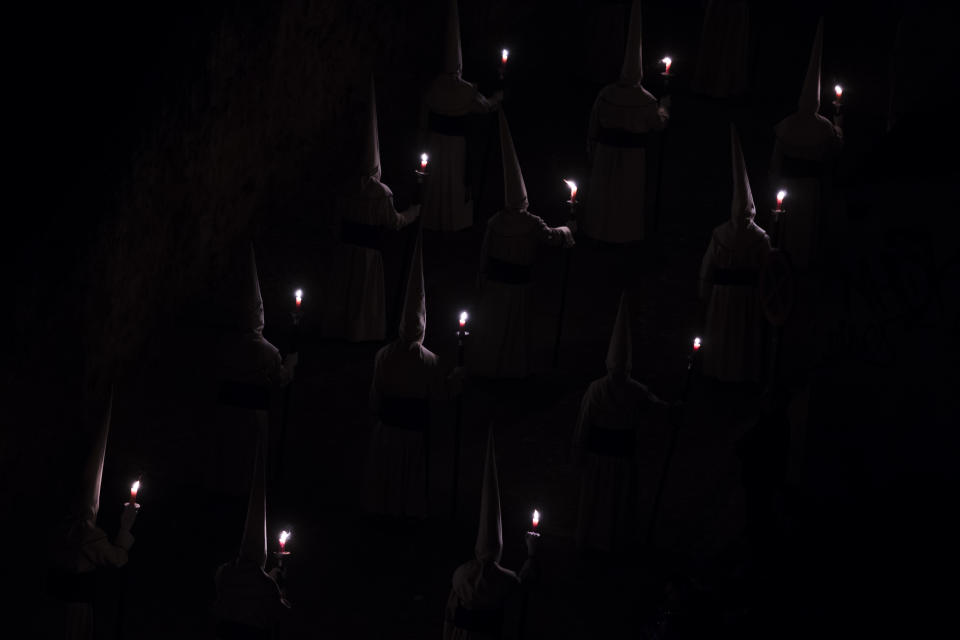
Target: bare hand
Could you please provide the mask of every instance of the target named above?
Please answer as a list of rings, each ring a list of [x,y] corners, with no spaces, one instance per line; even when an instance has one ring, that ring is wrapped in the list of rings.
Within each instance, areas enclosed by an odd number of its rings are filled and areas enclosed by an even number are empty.
[[[138,513],[138,507],[134,504],[130,503],[126,503],[122,512],[120,522],[120,528],[127,531],[131,530]]]
[[[525,535],[525,540],[527,551],[527,555],[530,557],[534,557],[536,553],[539,543],[540,537],[538,534],[531,532],[527,532]]]

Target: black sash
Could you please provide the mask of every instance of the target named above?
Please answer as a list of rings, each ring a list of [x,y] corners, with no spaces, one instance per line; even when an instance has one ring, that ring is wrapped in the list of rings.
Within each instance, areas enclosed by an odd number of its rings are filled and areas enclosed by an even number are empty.
[[[386,396],[381,399],[379,418],[383,423],[393,427],[417,431],[424,431],[429,423],[429,407],[427,398],[419,398]]]
[[[217,622],[215,631],[216,637],[222,640],[270,640],[272,637],[271,630],[261,629],[242,623],[226,619],[222,619]]]
[[[265,386],[231,381],[223,381],[220,386],[217,403],[241,408],[268,411],[270,407],[270,388]]]
[[[449,116],[430,111],[428,114],[428,128],[433,132],[449,136],[466,137],[467,133],[468,121],[467,116]]]
[[[360,223],[344,219],[341,222],[341,240],[345,243],[368,248],[376,250],[380,250],[382,246],[382,227]]]
[[[648,141],[648,132],[632,132],[617,128],[608,128],[600,126],[598,131],[597,138],[597,142],[609,146],[620,148],[646,148]]]
[[[522,265],[508,262],[491,257],[487,257],[484,273],[488,279],[499,282],[509,284],[526,284],[531,282],[532,278],[532,265]]]
[[[634,429],[619,429],[591,426],[588,433],[585,448],[589,452],[604,456],[626,458],[633,458],[636,450],[636,437]]]
[[[754,286],[758,283],[759,273],[758,269],[746,268],[718,268],[713,273],[712,283],[716,285],[731,286]]]
[[[824,162],[793,157],[784,155],[782,159],[780,173],[783,178],[821,178],[825,172]]]
[[[458,628],[469,632],[482,633],[499,636],[503,630],[503,625],[504,613],[502,609],[474,610],[470,610],[458,605],[454,615],[454,625]]]
[[[48,573],[46,586],[47,592],[50,596],[63,602],[92,603],[94,599],[96,580],[95,571],[81,573],[51,568]]]

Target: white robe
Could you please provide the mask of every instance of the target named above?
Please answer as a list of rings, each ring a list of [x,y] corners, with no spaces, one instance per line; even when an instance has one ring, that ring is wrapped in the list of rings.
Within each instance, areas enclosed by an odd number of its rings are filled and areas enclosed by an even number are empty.
[[[631,378],[616,379],[613,375],[608,375],[591,383],[583,397],[573,439],[573,445],[577,460],[582,469],[579,511],[576,538],[577,548],[589,548],[607,551],[621,551],[632,542],[636,529],[637,493],[637,478],[635,437],[636,431],[645,421],[649,421],[651,409],[662,403],[647,387]],[[632,441],[632,446],[621,456],[598,452],[590,430],[597,427],[631,434],[623,439]]]
[[[468,610],[485,612],[504,611],[512,597],[517,593],[522,582],[532,574],[533,568],[532,560],[528,558],[519,574],[505,568],[494,562],[484,562],[474,559],[458,567],[453,574],[451,591],[449,595],[445,612],[443,636],[444,640],[498,640],[502,634],[467,630],[458,627],[454,624],[457,608],[461,607]]]
[[[647,155],[650,147],[638,146],[629,147],[615,146],[598,140],[602,130],[624,131],[629,135],[661,130],[666,126],[667,117],[653,96],[641,86],[630,87],[613,84],[602,89],[595,102],[591,114],[588,135],[588,154],[592,162],[586,206],[580,228],[587,237],[610,243],[626,243],[641,240],[645,237],[647,180]]]
[[[387,315],[382,254],[379,249],[344,242],[338,247],[334,267],[329,272],[329,278],[325,285],[327,293],[322,312],[322,332],[325,337],[343,339],[353,342],[384,340]],[[417,204],[400,214],[394,208],[392,191],[375,177],[367,178],[357,195],[341,200],[343,221],[394,231],[401,229],[415,219],[418,209]]]
[[[448,117],[461,118],[469,114],[485,113],[491,110],[492,105],[473,85],[452,74],[443,74],[435,79],[424,98],[421,119],[421,127],[426,133],[426,150],[430,157],[423,193],[423,227],[429,230],[442,230],[457,231],[473,225],[473,204],[467,188],[467,136],[443,134],[428,129],[429,111]]]
[[[378,418],[372,434],[366,468],[367,512],[396,516],[425,517],[427,512],[426,487],[426,465],[428,452],[425,448],[424,430],[430,430],[430,420],[419,430],[387,425],[380,417],[385,397],[426,399],[431,414],[435,413],[442,398],[443,380],[438,357],[420,344],[408,343],[398,339],[380,349],[376,355],[370,394],[370,408]]]
[[[701,265],[701,297],[708,303],[702,362],[702,370],[705,375],[729,382],[759,381],[763,370],[763,318],[757,284],[714,284],[719,270],[755,271],[759,282],[759,271],[765,263],[771,247],[769,238],[763,230],[751,221],[746,227],[737,230],[730,221],[715,228]]]
[[[785,189],[788,194],[784,204],[785,213],[780,216],[780,248],[787,251],[795,268],[805,271],[823,257],[822,253],[825,236],[830,230],[829,210],[830,204],[829,178],[833,160],[842,146],[842,138],[839,130],[828,120],[821,116],[795,114],[783,120],[776,128],[776,138],[771,168],[773,183],[776,187]],[[791,177],[781,175],[784,164],[791,159],[804,163],[818,163],[824,170],[818,175]]]
[[[696,68],[692,85],[695,92],[719,98],[741,95],[747,90],[748,60],[748,50],[750,39],[748,2],[744,0],[710,0],[705,14]]]
[[[214,605],[215,616],[221,620],[259,630],[271,631],[288,610],[290,605],[284,598],[276,581],[257,564],[238,559],[220,566],[217,571],[215,578],[217,596]]]
[[[530,283],[514,284],[497,281],[482,275],[480,297],[476,316],[479,320],[472,330],[467,345],[466,367],[472,374],[497,378],[523,378],[531,371]],[[511,264],[532,267],[535,261],[537,248],[541,243],[556,246],[562,245],[570,231],[565,227],[551,228],[539,217],[528,212],[502,211],[489,218],[481,250],[481,265],[486,265],[488,257]]]

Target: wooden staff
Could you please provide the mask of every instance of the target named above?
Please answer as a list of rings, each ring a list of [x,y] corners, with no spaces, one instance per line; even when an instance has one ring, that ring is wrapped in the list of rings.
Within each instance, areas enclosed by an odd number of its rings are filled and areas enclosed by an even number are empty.
[[[557,323],[552,365],[555,369],[558,365],[559,351],[567,293],[569,278],[571,255],[570,249],[564,249],[564,263],[561,284],[560,302]],[[569,215],[571,220],[575,220],[576,214],[576,202],[575,198],[576,190],[576,185],[571,186],[572,193],[571,199],[566,202],[569,206]]]
[[[279,433],[276,449],[277,449],[275,463],[275,480],[282,478],[283,472],[283,454],[289,416],[290,397],[295,378],[295,375],[284,388],[284,394],[281,423]],[[300,334],[300,322],[302,315],[298,305],[297,309],[291,313],[292,322],[291,339],[290,337],[289,353],[298,353],[298,349]]]
[[[462,413],[463,395],[461,390],[456,399],[453,462],[452,492],[451,501],[451,521],[455,521],[457,506],[459,470],[462,428]],[[470,333],[464,329],[468,315],[463,311],[460,316],[460,328],[457,332],[458,341],[457,350],[457,367],[463,367],[465,362],[465,339]]]
[[[661,134],[658,155],[657,182],[657,189],[655,199],[653,232],[659,231],[659,223],[661,207],[662,178],[663,174],[664,154],[667,136],[667,128],[664,128]],[[667,97],[669,97],[669,79],[673,76],[668,72],[664,72],[660,74],[663,78],[664,82],[664,91]]]

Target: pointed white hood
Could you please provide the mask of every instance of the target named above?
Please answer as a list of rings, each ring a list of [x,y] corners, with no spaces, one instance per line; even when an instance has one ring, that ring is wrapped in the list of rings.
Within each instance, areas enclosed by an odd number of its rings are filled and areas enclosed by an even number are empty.
[[[459,21],[458,6],[457,0],[450,0],[449,5],[447,27],[445,43],[444,60],[443,72],[449,74],[460,76],[462,72],[462,56]]]
[[[240,286],[239,317],[237,321],[240,329],[261,335],[264,327],[264,310],[253,246],[252,242],[246,255],[240,275]]]
[[[378,124],[375,85],[373,75],[370,79],[367,139],[363,157],[361,187],[371,178],[379,180],[381,176],[381,167],[379,147]]]
[[[731,205],[731,220],[735,227],[743,227],[754,218],[756,211],[739,136],[732,122],[730,126],[731,144],[731,157],[733,188],[733,193]]]
[[[628,35],[620,79],[620,83],[632,86],[640,86],[643,77],[642,60],[642,33],[641,0],[633,0],[631,11]]]
[[[266,512],[266,493],[265,489],[266,479],[265,461],[266,457],[266,446],[261,435],[258,440],[256,449],[253,474],[244,529],[239,556],[243,560],[254,563],[262,568],[266,565],[267,549]]]
[[[425,336],[426,317],[425,298],[425,288],[423,272],[422,251],[422,235],[418,229],[418,233],[413,252],[405,295],[404,305],[399,327],[399,338],[408,343],[422,343]]]
[[[805,79],[798,103],[798,113],[813,115],[819,112],[821,91],[821,69],[824,22],[822,16],[819,21],[812,47]]]
[[[499,111],[499,122],[504,180],[505,209],[509,211],[526,211],[528,204],[527,192],[525,186],[524,181],[505,114],[502,107]]]
[[[481,503],[479,527],[475,548],[476,558],[482,562],[499,562],[502,554],[502,528],[500,502],[500,495],[496,462],[493,431],[492,426],[488,433],[488,439],[483,481],[481,489]]]
[[[97,426],[93,442],[84,466],[79,492],[75,499],[72,515],[79,520],[86,521],[91,525],[95,525],[98,512],[102,477],[105,459],[105,454],[112,416],[113,392],[112,388],[106,406]]]
[[[610,340],[606,360],[606,365],[609,372],[618,374],[629,375],[632,367],[632,340],[629,307],[625,290],[621,295],[618,313]]]

